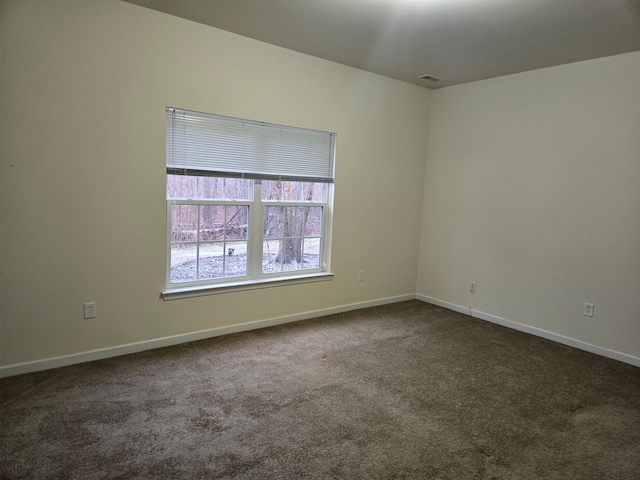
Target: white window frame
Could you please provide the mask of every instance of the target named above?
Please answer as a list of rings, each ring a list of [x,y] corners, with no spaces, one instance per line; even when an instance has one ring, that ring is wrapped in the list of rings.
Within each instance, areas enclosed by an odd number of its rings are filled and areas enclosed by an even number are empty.
[[[262,179],[256,177],[252,182],[249,200],[226,200],[193,198],[177,199],[166,198],[167,209],[166,286],[162,294],[162,299],[167,300],[277,286],[330,280],[334,277],[330,267],[331,249],[331,231],[333,212],[333,183],[323,182],[323,201],[262,200]],[[247,276],[228,277],[182,282],[171,282],[171,205],[232,205],[249,206],[249,221],[247,239]],[[269,206],[281,206],[322,207],[322,214],[320,248],[317,268],[300,269],[277,272],[263,273],[262,268],[264,237],[264,223],[265,209]],[[313,178],[300,178],[284,177],[282,181],[296,181],[311,182]],[[229,172],[231,177],[235,177],[237,172]],[[198,237],[194,243],[200,244]]]

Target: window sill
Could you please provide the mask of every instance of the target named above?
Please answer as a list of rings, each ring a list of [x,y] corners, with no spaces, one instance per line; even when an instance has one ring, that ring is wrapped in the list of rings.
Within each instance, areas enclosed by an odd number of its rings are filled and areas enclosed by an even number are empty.
[[[258,280],[254,280],[241,282],[225,283],[213,285],[184,287],[167,289],[161,293],[161,297],[164,301],[181,299],[193,297],[235,292],[280,286],[326,281],[333,280],[334,273],[314,273],[316,274],[298,275],[290,277],[281,277]]]

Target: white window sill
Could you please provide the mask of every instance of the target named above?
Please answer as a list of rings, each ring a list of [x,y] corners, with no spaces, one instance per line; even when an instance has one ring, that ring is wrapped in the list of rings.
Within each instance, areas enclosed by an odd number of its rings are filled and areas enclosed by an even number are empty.
[[[316,274],[299,275],[288,277],[280,277],[258,280],[254,280],[241,282],[225,283],[212,285],[183,287],[166,289],[161,295],[162,299],[166,301],[201,296],[242,291],[265,288],[290,285],[325,281],[332,280],[335,275],[332,273],[314,273]]]

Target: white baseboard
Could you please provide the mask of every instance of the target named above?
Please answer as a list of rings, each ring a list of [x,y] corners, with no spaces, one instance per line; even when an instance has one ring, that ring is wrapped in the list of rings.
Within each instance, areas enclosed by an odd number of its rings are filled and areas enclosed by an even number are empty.
[[[68,355],[0,367],[0,378],[40,371],[129,354],[234,333],[252,330],[365,308],[416,299],[483,320],[554,341],[566,345],[636,366],[640,367],[640,358],[591,344],[541,329],[511,321],[489,314],[420,294],[407,294],[310,311],[284,316],[194,332],[100,349]]]
[[[434,298],[419,294],[416,294],[415,298],[426,303],[429,303],[438,306],[464,314],[471,315],[471,308],[461,306],[447,302]]]
[[[299,321],[359,309],[411,300],[417,297],[413,294],[402,295],[355,303],[268,319],[221,327],[156,339],[99,349],[68,355],[16,364],[0,367],[0,378],[39,371],[124,355],[224,335],[263,328],[276,325]]]
[[[486,321],[544,338],[569,346],[592,353],[636,366],[640,367],[640,358],[591,344],[545,330],[511,321],[486,313],[474,310],[470,308],[461,306],[423,295],[417,294],[415,298],[424,302],[433,304]]]

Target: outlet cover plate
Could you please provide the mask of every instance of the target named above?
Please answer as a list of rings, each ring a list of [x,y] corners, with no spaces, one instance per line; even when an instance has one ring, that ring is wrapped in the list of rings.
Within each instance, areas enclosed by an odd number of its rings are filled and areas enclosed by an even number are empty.
[[[593,317],[594,313],[594,304],[589,303],[585,303],[584,306],[583,314],[584,316]]]
[[[84,318],[87,319],[95,318],[96,316],[96,306],[95,302],[92,302],[88,303],[84,303],[83,308],[84,306]]]

